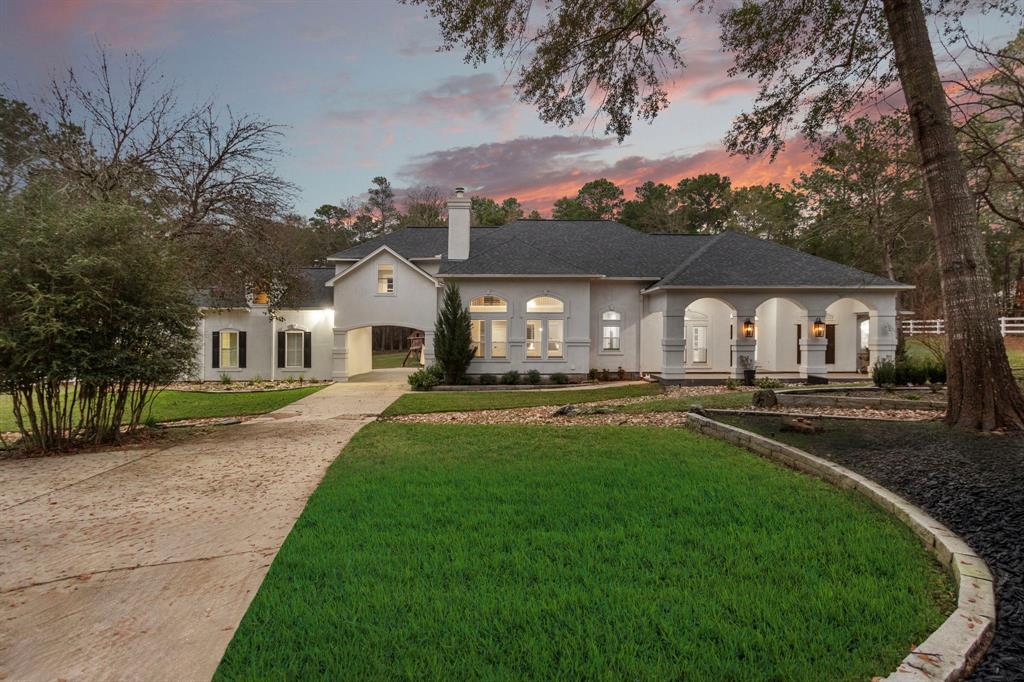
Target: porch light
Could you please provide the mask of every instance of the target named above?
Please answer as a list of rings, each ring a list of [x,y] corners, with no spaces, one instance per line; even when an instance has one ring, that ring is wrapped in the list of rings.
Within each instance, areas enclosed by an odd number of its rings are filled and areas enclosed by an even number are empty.
[[[741,326],[743,336],[747,338],[752,338],[754,335],[754,325],[753,321],[748,317],[742,324],[742,328]]]
[[[813,336],[819,338],[824,337],[826,332],[826,326],[819,317],[814,322],[812,326]]]

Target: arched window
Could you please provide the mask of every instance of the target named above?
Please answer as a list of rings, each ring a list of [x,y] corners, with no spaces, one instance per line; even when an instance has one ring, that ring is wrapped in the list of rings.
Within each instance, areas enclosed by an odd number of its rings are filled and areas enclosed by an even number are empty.
[[[601,328],[601,351],[611,353],[617,353],[621,351],[621,335],[622,317],[621,313],[614,311],[604,311],[601,316],[602,323]]]
[[[564,356],[564,345],[565,323],[564,317],[556,317],[564,313],[564,303],[559,299],[545,294],[528,300],[526,308],[528,314],[540,315],[544,318],[526,319],[526,359],[544,360],[549,359],[561,360]]]
[[[556,298],[549,296],[538,296],[527,301],[527,306],[526,308],[528,313],[564,313],[564,305],[562,301]]]
[[[508,320],[504,319],[508,309],[507,300],[495,295],[487,294],[473,298],[470,302],[469,310],[473,318],[471,322],[471,336],[475,349],[475,358],[504,360],[508,358],[507,341]]]
[[[507,302],[503,299],[497,296],[491,295],[484,295],[472,299],[469,308],[470,313],[503,313],[507,312]]]

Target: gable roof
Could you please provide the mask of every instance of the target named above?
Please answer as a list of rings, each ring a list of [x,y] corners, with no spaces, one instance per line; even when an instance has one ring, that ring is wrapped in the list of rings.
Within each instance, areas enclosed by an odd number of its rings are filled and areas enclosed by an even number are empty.
[[[652,287],[864,287],[909,288],[896,282],[768,241],[732,232],[709,235],[643,233],[613,221],[591,220],[521,220],[499,227],[471,227],[470,257],[464,260],[447,260],[447,227],[410,227],[360,244],[330,257],[334,260],[360,260],[385,246],[409,260],[441,257],[438,276],[523,276],[628,278],[650,280]]]
[[[436,284],[436,280],[428,273],[419,267],[412,263],[402,255],[386,244],[383,244],[369,254],[340,273],[329,278],[324,284],[324,286],[332,286],[337,282],[360,268],[369,261],[373,257],[381,253],[388,253],[394,256],[398,260],[412,269],[430,281]]]

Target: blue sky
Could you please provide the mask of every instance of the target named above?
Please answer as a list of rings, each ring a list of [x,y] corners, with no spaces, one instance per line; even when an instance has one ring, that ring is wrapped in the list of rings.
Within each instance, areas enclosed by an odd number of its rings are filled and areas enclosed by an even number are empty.
[[[752,84],[725,78],[729,58],[719,51],[715,19],[686,13],[687,2],[669,6],[689,68],[671,83],[672,106],[652,124],[638,123],[632,136],[622,145],[592,129],[563,129],[540,122],[533,108],[517,103],[501,63],[475,69],[463,63],[460,53],[437,53],[438,30],[420,9],[385,0],[349,0],[342,2],[189,2],[182,0],[100,1],[0,0],[0,80],[8,95],[32,102],[45,93],[47,80],[69,66],[82,68],[94,53],[97,40],[119,54],[131,49],[159,62],[159,71],[178,84],[185,105],[211,98],[221,105],[287,125],[280,173],[300,188],[294,207],[307,216],[316,206],[365,192],[371,177],[384,174],[398,187],[432,184],[446,189],[458,183],[499,200],[512,195],[545,212],[552,200],[597,177],[608,176],[628,191],[645,179],[669,181],[704,171],[722,172],[741,183],[788,180],[810,165],[811,154],[795,144],[771,166],[766,160],[729,157],[719,144],[732,118],[751,102]],[[976,22],[977,34],[990,39],[1008,35],[1011,29],[986,19]]]

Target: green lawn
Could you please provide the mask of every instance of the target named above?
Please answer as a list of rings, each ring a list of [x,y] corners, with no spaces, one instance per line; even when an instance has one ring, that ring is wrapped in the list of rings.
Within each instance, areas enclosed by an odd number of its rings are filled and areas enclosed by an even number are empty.
[[[1011,367],[1018,368],[1024,368],[1024,338],[1018,337],[1005,337],[1004,341]],[[906,342],[906,351],[909,358],[934,359],[934,355],[918,340],[913,338],[908,338]]]
[[[661,385],[652,383],[591,389],[530,391],[482,391],[448,392],[440,391],[409,393],[402,396],[385,410],[384,416],[420,413],[502,409],[548,405],[561,405],[658,394],[662,391]]]
[[[402,362],[406,355],[406,351],[389,353],[374,353],[372,359],[372,369],[378,369],[397,368],[402,367]],[[416,361],[416,357],[412,357],[408,366],[413,366]]]
[[[166,390],[161,392],[154,400],[152,407],[152,416],[159,422],[209,417],[221,417],[260,414],[275,410],[321,389],[323,385],[274,391],[225,393],[210,393]],[[12,431],[16,429],[12,413],[11,396],[0,393],[0,431]]]
[[[772,464],[745,451],[677,429],[403,424],[382,422],[361,429],[331,467],[289,535],[228,648],[215,676],[219,680],[278,679],[519,679],[864,680],[893,671],[909,649],[940,624],[953,607],[952,584],[909,530],[857,495]]]

